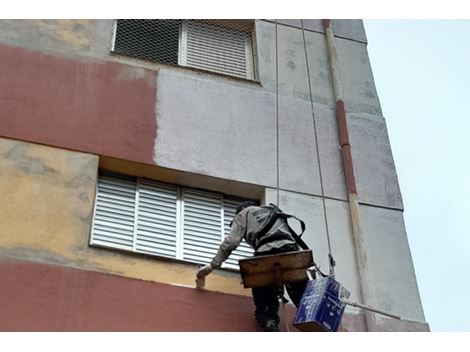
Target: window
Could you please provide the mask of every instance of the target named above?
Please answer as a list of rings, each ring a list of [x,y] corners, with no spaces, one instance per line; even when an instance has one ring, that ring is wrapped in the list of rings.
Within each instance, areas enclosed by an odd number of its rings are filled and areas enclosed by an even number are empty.
[[[112,52],[116,54],[124,55],[155,62],[185,66],[248,79],[254,79],[253,36],[253,21],[245,20],[129,20],[123,19],[116,21],[115,37]]]
[[[100,246],[199,263],[210,263],[223,239],[230,231],[230,222],[235,214],[235,210],[239,202],[223,194],[178,186],[141,178],[135,178],[106,173],[99,176],[90,244]],[[239,270],[238,260],[252,256],[253,250],[243,241],[222,267]]]

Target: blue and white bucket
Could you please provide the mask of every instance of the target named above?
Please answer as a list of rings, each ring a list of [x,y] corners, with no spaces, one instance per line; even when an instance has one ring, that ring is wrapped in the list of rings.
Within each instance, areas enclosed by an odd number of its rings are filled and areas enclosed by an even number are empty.
[[[298,330],[303,331],[332,332],[336,332],[340,325],[345,308],[345,304],[340,300],[341,284],[331,277],[325,277],[308,281],[294,319],[293,324]]]

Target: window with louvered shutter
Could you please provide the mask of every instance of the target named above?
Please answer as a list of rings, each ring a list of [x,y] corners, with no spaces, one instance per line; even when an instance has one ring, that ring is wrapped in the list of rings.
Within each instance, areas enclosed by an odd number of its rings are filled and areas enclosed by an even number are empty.
[[[216,253],[222,240],[230,231],[230,222],[234,215],[238,202],[225,198],[223,194],[177,186],[142,178],[112,176],[106,175],[99,176],[95,205],[95,210],[91,234],[90,244],[100,246],[199,263],[209,263]],[[253,250],[243,241],[222,267],[239,270],[238,259],[251,257]]]
[[[183,40],[180,63],[184,65],[196,68],[220,73],[250,79],[254,79],[253,69],[252,42],[252,33],[248,31],[237,28],[228,28],[220,24],[209,23],[202,21],[183,21]]]
[[[116,20],[112,53],[128,56],[144,60],[168,64],[180,65],[252,80],[255,78],[253,47],[253,21],[245,20],[129,20]]]

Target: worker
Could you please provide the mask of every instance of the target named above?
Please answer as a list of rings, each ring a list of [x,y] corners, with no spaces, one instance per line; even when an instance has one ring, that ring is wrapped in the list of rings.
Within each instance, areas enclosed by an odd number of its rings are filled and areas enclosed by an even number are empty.
[[[254,256],[279,254],[301,250],[292,231],[285,218],[275,216],[282,211],[274,205],[261,207],[250,201],[245,201],[238,206],[232,222],[230,232],[221,244],[217,253],[210,263],[198,268],[196,275],[196,280],[202,280],[214,270],[220,268],[221,264],[228,258],[232,251],[236,249],[243,239],[255,250]],[[272,286],[257,288],[252,288],[252,294],[255,307],[255,318],[258,324],[264,331],[271,332],[279,331],[279,302],[277,296],[276,288]],[[291,282],[285,284],[289,296],[297,308],[306,286],[307,280]]]

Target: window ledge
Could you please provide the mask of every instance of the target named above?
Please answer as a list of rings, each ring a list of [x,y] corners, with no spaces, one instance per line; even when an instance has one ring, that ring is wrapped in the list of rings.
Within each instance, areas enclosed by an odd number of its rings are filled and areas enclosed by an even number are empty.
[[[222,79],[230,81],[238,82],[244,84],[248,84],[257,86],[261,87],[262,83],[259,79],[251,79],[234,76],[216,72],[195,68],[194,67],[169,64],[148,61],[124,55],[110,51],[110,57],[116,59],[112,61],[115,61],[129,65],[141,67],[152,70],[157,71],[160,69],[166,69],[173,70],[181,72],[190,72],[199,74],[204,76],[211,77],[215,77],[218,79]]]

